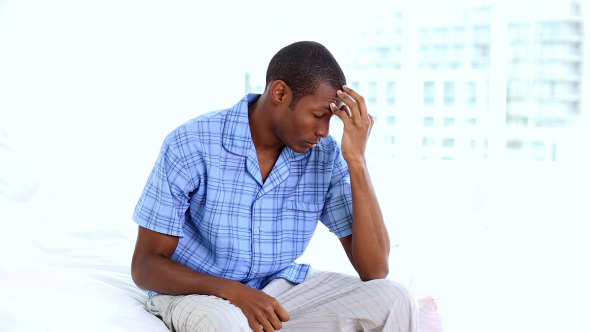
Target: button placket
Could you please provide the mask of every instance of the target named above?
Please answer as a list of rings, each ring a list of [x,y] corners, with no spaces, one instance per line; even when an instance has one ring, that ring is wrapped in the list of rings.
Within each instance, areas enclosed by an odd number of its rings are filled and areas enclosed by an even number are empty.
[[[259,239],[260,230],[261,206],[261,198],[257,197],[252,205],[251,216],[251,262],[249,272],[249,278],[257,273],[258,273],[258,266],[260,266],[260,237]]]

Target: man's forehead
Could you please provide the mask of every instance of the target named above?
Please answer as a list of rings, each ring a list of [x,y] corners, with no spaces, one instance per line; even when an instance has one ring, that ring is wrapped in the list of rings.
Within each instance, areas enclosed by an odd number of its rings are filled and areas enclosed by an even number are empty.
[[[342,103],[341,99],[338,97],[337,90],[339,90],[334,88],[330,86],[326,87],[320,91],[316,91],[317,95],[321,98],[327,101],[336,103],[337,105]]]
[[[343,104],[343,103],[339,97],[334,97],[336,98],[331,98],[327,100],[323,100],[318,106],[318,107],[326,110],[331,112],[331,109],[330,104],[332,103],[336,104],[337,108],[340,108]]]
[[[339,108],[343,105],[343,101],[336,95],[332,97],[329,102],[332,103],[332,102],[335,103],[338,108]]]

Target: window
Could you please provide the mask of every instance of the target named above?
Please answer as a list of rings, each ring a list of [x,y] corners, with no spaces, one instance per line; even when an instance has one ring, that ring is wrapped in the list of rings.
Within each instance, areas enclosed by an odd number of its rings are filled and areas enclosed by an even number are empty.
[[[489,25],[480,25],[478,26],[474,26],[473,29],[473,40],[477,42],[486,42],[490,40],[491,30]]]
[[[437,45],[435,46],[434,47],[434,60],[439,63],[445,61],[447,57],[447,51],[448,49],[446,45]]]
[[[476,104],[476,82],[472,81],[469,81],[465,83],[465,105],[470,106],[472,106]]]
[[[434,138],[432,137],[423,137],[422,140],[422,145],[425,147],[429,147],[434,146]]]
[[[563,33],[563,28],[565,28],[564,24],[560,22],[542,22],[539,27],[538,25],[537,28],[537,33],[545,37],[561,37]]]
[[[432,117],[424,117],[423,120],[423,125],[426,126],[433,126],[434,124],[434,118]]]
[[[386,119],[386,124],[390,126],[395,125],[396,123],[396,117],[394,116],[387,116]]]
[[[530,30],[530,24],[526,23],[513,23],[509,24],[509,39],[513,42],[520,42],[527,41],[529,40]]]
[[[421,57],[423,64],[422,62],[423,67],[426,67],[424,63],[425,62],[429,62],[431,59],[431,49],[430,47],[426,45],[423,45],[420,47],[421,51]]]
[[[489,62],[489,44],[478,44],[473,46],[472,62],[471,64],[473,69],[487,69]]]
[[[431,81],[428,81],[423,83],[423,98],[424,106],[430,106],[434,105],[435,97],[435,83]]]
[[[463,26],[456,26],[454,27],[453,28],[453,39],[455,43],[460,43],[464,42],[465,38],[465,27]]]
[[[455,102],[455,83],[453,82],[444,82],[443,88],[444,98],[444,105],[447,106],[454,106]]]
[[[388,105],[395,105],[396,103],[396,97],[395,93],[396,83],[394,82],[387,82],[386,85],[386,101]]]
[[[442,42],[448,42],[448,29],[445,27],[438,27],[434,29],[434,35],[435,41]]]
[[[451,148],[455,146],[455,139],[453,138],[444,138],[442,141],[442,146],[447,148]]]
[[[422,43],[427,43],[431,41],[431,32],[432,30],[428,28],[421,28],[420,30],[420,34]]]
[[[529,85],[528,81],[524,80],[509,80],[507,86],[507,97],[508,101],[521,101],[528,100],[529,90]],[[553,85],[549,85],[552,89],[551,94],[553,94]]]
[[[455,122],[455,118],[451,118],[453,117],[449,118],[444,118],[443,121],[443,126],[454,126]]]
[[[449,59],[451,68],[455,68],[456,69],[461,67],[464,49],[464,45],[453,45],[453,46],[450,50],[450,55]]]
[[[523,141],[516,139],[506,140],[506,148],[510,150],[521,150],[523,147]]]
[[[512,60],[520,60],[527,59],[530,55],[530,48],[529,44],[521,43],[519,44],[514,44],[510,46],[511,56]]]
[[[368,103],[371,104],[376,104],[377,102],[377,82],[369,82],[368,99]]]
[[[546,143],[543,141],[533,141],[532,144],[532,149],[535,151],[544,151],[546,147]]]

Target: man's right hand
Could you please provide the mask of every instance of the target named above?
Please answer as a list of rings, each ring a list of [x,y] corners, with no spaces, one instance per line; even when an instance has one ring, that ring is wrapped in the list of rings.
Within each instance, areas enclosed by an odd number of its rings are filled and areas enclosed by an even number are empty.
[[[282,322],[287,322],[290,318],[288,311],[283,308],[279,301],[262,291],[240,283],[236,281],[227,289],[227,293],[224,297],[236,306],[240,308],[248,320],[251,329],[255,332],[270,332],[282,329]]]

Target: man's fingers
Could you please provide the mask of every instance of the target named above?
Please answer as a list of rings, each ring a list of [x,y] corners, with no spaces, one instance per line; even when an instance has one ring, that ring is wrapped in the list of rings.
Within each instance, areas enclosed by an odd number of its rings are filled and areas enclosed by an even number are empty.
[[[275,311],[276,314],[278,318],[281,322],[286,322],[290,319],[290,315],[288,311],[281,306],[279,306]]]
[[[343,122],[350,121],[351,119],[351,113],[350,115],[349,110],[348,106],[344,105],[339,109],[334,103],[331,103],[330,105],[331,111],[332,109],[333,114],[337,115]]]
[[[267,320],[265,322],[261,323],[263,331],[266,332],[273,332],[275,331],[275,327]]]
[[[356,119],[357,116],[361,114],[358,108],[357,102],[350,96],[345,92],[341,90],[337,90],[337,94],[340,99],[344,104],[343,107],[346,106],[350,112],[349,115],[350,118]]]
[[[253,319],[248,319],[249,325],[252,331],[255,332],[262,332],[264,331],[264,327],[257,321]]]
[[[268,317],[268,324],[261,323],[264,325],[264,331],[269,331],[280,330],[282,327],[282,323],[278,315],[272,315]]]
[[[274,314],[269,316],[269,321],[271,325],[272,323],[272,328],[274,328],[274,330],[280,330],[282,327],[282,322],[286,322],[290,319],[290,315],[288,311],[281,306],[277,300],[277,304],[274,309]],[[264,331],[267,331],[266,325]]]
[[[357,105],[359,112],[361,116],[365,116],[368,114],[365,102],[364,97],[353,90],[349,87],[345,85],[342,86],[342,90],[344,93],[344,95],[350,96],[354,100],[356,105]],[[345,98],[349,100],[351,99],[351,98]]]
[[[260,311],[254,318],[258,325],[256,326],[265,332],[279,330],[282,328],[282,322],[286,322],[291,318],[287,310],[283,308],[279,302],[275,299],[273,299],[269,306]]]
[[[364,101],[364,97],[362,96],[351,88],[346,85],[343,85],[342,87],[342,91],[351,96],[355,101],[359,102]]]

